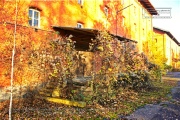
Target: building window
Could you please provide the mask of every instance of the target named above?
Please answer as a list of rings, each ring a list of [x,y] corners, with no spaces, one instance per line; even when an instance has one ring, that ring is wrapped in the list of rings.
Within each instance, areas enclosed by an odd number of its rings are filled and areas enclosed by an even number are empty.
[[[83,24],[81,23],[77,23],[77,28],[83,28]]]
[[[145,15],[145,11],[143,7],[142,9],[142,15],[144,18]]]
[[[78,5],[79,3],[82,7],[83,3],[83,0],[78,0]]]
[[[143,29],[143,37],[145,35],[145,31],[143,27],[142,31]]]
[[[109,10],[109,9],[106,5],[104,8],[104,12],[107,18]]]
[[[134,25],[134,36],[136,40],[137,38],[137,34],[138,36],[137,31],[137,26],[135,22]]]
[[[151,26],[151,20],[149,18],[148,23],[148,25]]]
[[[134,29],[135,33],[137,31],[137,27],[135,22],[134,24]]]
[[[156,44],[158,41],[156,37],[155,40]]]
[[[39,27],[40,25],[40,11],[39,11],[35,9],[29,9],[29,24],[30,26]]]
[[[122,20],[122,26],[125,26],[125,17],[123,15]]]

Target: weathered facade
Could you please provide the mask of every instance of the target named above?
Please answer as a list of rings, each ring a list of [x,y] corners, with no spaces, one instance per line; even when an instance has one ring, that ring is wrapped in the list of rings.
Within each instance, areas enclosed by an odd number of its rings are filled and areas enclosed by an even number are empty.
[[[126,30],[125,31],[122,36],[129,37],[129,38],[138,42],[138,48],[140,52],[143,52],[143,44],[145,41],[152,40],[152,33],[153,29],[152,20],[152,16],[157,14],[157,12],[153,6],[149,1],[150,0],[121,0],[125,2],[122,2],[123,8],[127,7],[125,6],[129,6],[129,7],[125,9],[119,10],[119,13],[122,13],[122,18],[123,20],[122,25],[123,23],[122,28]]]
[[[48,1],[34,1],[28,0],[30,1],[21,1],[17,4],[19,5],[18,12],[18,16],[17,23],[22,25],[31,27],[32,25],[38,29],[48,30],[52,30],[52,26],[71,27],[77,27],[91,29],[104,30],[108,30],[110,33],[138,41],[139,43],[143,43],[141,41],[148,39],[147,35],[151,35],[152,29],[152,15],[158,14],[154,8],[148,0],[142,1],[144,0],[129,0],[125,1],[123,0],[117,1],[112,0],[108,1],[98,0],[76,0]],[[1,21],[4,22],[13,22],[14,17],[6,17],[8,15],[4,13],[8,13],[11,14],[15,13],[15,2],[11,1],[1,2],[3,11],[1,13],[4,17]],[[37,24],[33,24],[36,19]],[[37,16],[37,18],[34,17],[35,13]],[[10,6],[13,10],[9,10]]]
[[[173,68],[177,68],[179,67],[177,63],[178,63],[180,54],[180,50],[179,47],[180,43],[177,40],[171,33],[171,32],[168,31],[160,28],[155,27],[153,28],[154,34],[154,39],[155,43],[153,43],[157,45],[157,50],[158,50],[162,51],[163,55],[167,58],[167,62],[166,62],[167,64],[172,66]]]
[[[1,53],[0,76],[1,84],[3,84],[9,80],[10,74],[11,54],[12,44],[14,29],[15,24],[17,24],[17,33],[16,31],[17,46],[20,46],[17,51],[16,54],[17,61],[21,61],[20,66],[17,64],[19,70],[23,66],[26,67],[26,63],[30,62],[22,59],[19,55],[23,53],[22,50],[29,48],[37,49],[47,47],[43,45],[46,43],[46,42],[54,37],[58,37],[58,35],[53,33],[56,31],[59,32],[62,36],[66,36],[73,35],[72,39],[76,41],[76,50],[87,50],[92,39],[94,39],[98,31],[104,30],[108,31],[111,35],[116,36],[120,41],[125,39],[129,41],[133,40],[138,42],[138,49],[141,53],[143,49],[143,41],[152,40],[152,15],[158,14],[154,8],[148,0],[108,0],[110,1],[102,0],[68,0],[52,1],[26,0],[28,1],[20,0],[16,5],[15,1],[8,1],[4,1],[0,1],[0,18],[1,16],[0,25],[0,43],[3,45],[0,49]],[[25,74],[20,73],[16,74],[19,81],[20,83],[24,78],[27,81],[38,79],[39,75],[34,70],[32,74],[27,73],[32,70],[27,70]],[[24,46],[22,45],[28,42],[29,46]],[[16,6],[18,11],[16,16]],[[18,74],[24,76],[18,77]],[[32,77],[27,77],[28,74]]]

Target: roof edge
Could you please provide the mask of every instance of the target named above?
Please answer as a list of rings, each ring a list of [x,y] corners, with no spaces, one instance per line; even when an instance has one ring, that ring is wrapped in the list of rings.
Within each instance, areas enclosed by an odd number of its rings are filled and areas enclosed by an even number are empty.
[[[178,40],[172,35],[170,31],[160,28],[156,27],[154,27],[152,28],[163,32],[167,34],[179,47],[180,45],[180,44]]]
[[[143,5],[144,9],[145,7],[147,11],[152,15],[158,15],[158,13],[154,7],[149,0],[137,0]]]
[[[79,28],[75,27],[63,26],[55,25],[51,25],[52,28],[57,28],[65,30],[70,30],[70,29],[83,31],[84,32],[95,32],[96,33],[100,31],[101,30],[99,30],[92,28]],[[123,41],[125,40],[129,42],[129,41],[132,42],[137,43],[137,41],[127,38],[123,37],[124,36],[115,35],[109,32],[108,33],[114,37],[116,37],[118,40]]]

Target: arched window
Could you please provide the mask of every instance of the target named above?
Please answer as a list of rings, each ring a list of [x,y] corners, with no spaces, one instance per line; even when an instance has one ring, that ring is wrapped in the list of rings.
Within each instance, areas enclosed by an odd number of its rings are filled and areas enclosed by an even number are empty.
[[[40,11],[36,9],[30,8],[29,11],[29,25],[32,26],[36,27],[40,27]]]
[[[104,12],[106,16],[107,17],[108,17],[109,9],[106,5],[104,8]]]

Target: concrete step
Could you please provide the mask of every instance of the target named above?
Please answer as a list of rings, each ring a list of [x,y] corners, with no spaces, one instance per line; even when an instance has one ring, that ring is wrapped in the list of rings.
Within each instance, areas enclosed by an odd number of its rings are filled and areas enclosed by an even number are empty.
[[[56,88],[57,84],[56,85],[52,84],[48,84],[44,87],[47,89],[52,89]]]
[[[43,92],[50,93],[54,90],[52,89],[43,88],[39,90],[39,92]]]
[[[46,84],[50,84],[57,85],[58,83],[58,81],[50,81]]]
[[[58,84],[58,81],[49,81],[46,85],[46,87],[50,87],[51,88],[55,86],[55,88]]]
[[[35,97],[39,99],[43,99],[50,102],[62,104],[71,106],[80,107],[86,107],[86,102],[80,101],[73,101],[66,99],[57,98],[51,97],[35,96]]]
[[[47,87],[42,88],[39,90],[39,94],[46,97],[52,96],[52,93],[55,87],[53,86],[47,86],[49,87],[45,86]]]
[[[73,101],[65,99],[56,98],[50,97],[46,97],[45,99],[50,102],[58,103],[67,105],[71,106],[82,107],[86,107],[86,102],[78,101]]]
[[[51,97],[52,95],[52,93],[48,93],[41,91],[40,90],[39,95],[46,97]]]

